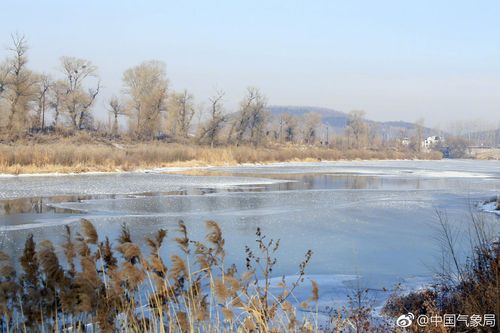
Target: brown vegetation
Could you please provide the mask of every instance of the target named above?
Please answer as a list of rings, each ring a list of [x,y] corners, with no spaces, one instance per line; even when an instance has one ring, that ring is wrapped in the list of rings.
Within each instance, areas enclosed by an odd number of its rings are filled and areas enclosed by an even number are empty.
[[[49,136],[42,136],[42,142],[33,142],[6,144],[0,144],[0,173],[8,173],[12,174],[46,172],[74,172],[131,170],[160,167],[173,166],[235,165],[242,163],[266,163],[292,161],[313,161],[351,159],[412,159],[417,158],[438,159],[442,156],[438,153],[420,153],[400,152],[393,150],[382,150],[352,149],[344,151],[317,146],[287,145],[274,145],[266,147],[238,146],[211,147],[195,145],[168,144],[160,142],[142,143],[125,143],[121,144],[106,140],[99,141],[82,132],[79,136],[51,141]]]
[[[0,172],[21,173],[58,171],[66,172],[128,170],[139,168],[158,167],[181,163],[191,165],[282,162],[296,160],[441,158],[439,153],[423,154],[417,149],[401,145],[400,138],[383,133],[364,119],[364,111],[351,111],[344,133],[329,133],[329,126],[322,123],[320,114],[310,113],[302,115],[272,114],[268,109],[266,96],[257,88],[250,86],[236,109],[228,110],[224,104],[225,92],[216,91],[205,105],[195,102],[195,97],[185,89],[180,92],[171,91],[165,64],[159,61],[147,61],[124,71],[122,94],[113,96],[104,103],[109,113],[108,122],[95,120],[94,110],[101,93],[101,85],[97,67],[89,60],[71,57],[60,57],[60,77],[54,78],[47,74],[33,72],[28,65],[28,43],[23,35],[13,35],[8,55],[0,65]]]
[[[272,294],[270,278],[277,260],[275,256],[279,248],[279,241],[268,239],[257,228],[255,248],[246,247],[245,270],[240,274],[234,265],[226,265],[223,235],[217,223],[209,220],[206,224],[208,233],[204,242],[190,239],[185,225],[181,220],[178,224],[178,237],[174,238],[179,248],[178,253],[170,256],[169,264],[160,254],[162,245],[166,241],[167,231],[162,229],[145,240],[150,254],[145,254],[124,224],[116,246],[106,237],[101,239],[90,221],[82,219],[80,233],[74,235],[68,226],[61,252],[49,240],[35,244],[33,236],[28,237],[18,263],[0,251],[0,330],[11,332],[58,332],[62,331],[85,332],[90,326],[104,332],[124,331],[131,332],[315,332],[319,330],[314,314],[299,316],[293,304],[294,290],[301,284],[312,253],[308,251],[299,266],[297,279],[289,285],[283,280],[278,286],[281,291]],[[356,332],[363,327],[368,327],[370,332],[383,331],[365,320],[357,322],[348,317],[334,322],[331,326],[322,328],[323,332]],[[312,281],[312,296],[300,306],[306,308],[317,303],[319,296],[319,286]],[[64,260],[60,260],[58,252],[64,253]]]
[[[122,330],[133,332],[331,332],[407,332],[385,319],[372,317],[374,309],[365,300],[367,290],[360,289],[353,292],[347,305],[339,309],[326,309],[330,319],[318,323],[320,289],[317,283],[312,280],[311,297],[298,305],[293,292],[304,280],[305,271],[313,252],[308,251],[299,266],[297,279],[290,283],[283,280],[276,286],[270,283],[280,242],[267,238],[257,229],[255,247],[246,247],[242,261],[246,264],[241,272],[233,265],[227,265],[224,237],[218,224],[213,221],[206,221],[207,234],[204,241],[192,240],[183,221],[178,222],[177,237],[172,238],[179,248],[169,259],[162,257],[161,247],[167,240],[167,231],[162,229],[144,240],[149,253],[134,239],[127,226],[123,225],[115,246],[107,237],[102,238],[90,221],[82,218],[80,232],[75,234],[68,226],[61,246],[57,247],[50,241],[35,242],[33,236],[28,236],[20,258],[12,258],[0,251],[0,330],[10,332],[59,332],[67,330],[84,333],[90,327],[107,333]],[[446,264],[434,288],[402,295],[395,294],[386,304],[382,312],[389,318],[410,312],[415,315],[440,316],[447,314],[499,314],[498,286],[499,242],[491,242],[484,231],[482,221],[474,217],[473,238],[477,241],[473,255],[462,266],[452,254],[453,271]],[[410,332],[467,332],[471,329],[460,324],[454,329],[439,324],[422,327],[412,324]],[[445,217],[440,215],[444,242],[447,247],[454,243]],[[495,332],[493,327],[476,327],[473,331]],[[300,313],[298,306],[306,310]]]
[[[463,264],[460,260],[456,248],[456,233],[451,227],[444,213],[439,212],[438,217],[441,233],[441,238],[443,250],[443,263],[436,282],[432,288],[416,291],[406,295],[395,295],[389,299],[383,311],[386,315],[395,317],[411,312],[416,318],[420,315],[433,316],[442,316],[446,314],[466,315],[470,316],[474,314],[482,316],[486,314],[494,315],[497,321],[495,327],[483,326],[470,327],[466,322],[457,321],[456,327],[448,328],[442,322],[425,329],[414,323],[409,328],[411,332],[495,332],[499,325],[498,320],[500,313],[500,291],[499,284],[500,250],[500,240],[492,238],[485,225],[485,221],[479,216],[471,215],[471,229],[469,235],[469,240],[473,253]]]
[[[500,149],[490,148],[492,149],[486,149],[483,151],[477,153],[473,156],[475,159],[484,160],[500,160]]]

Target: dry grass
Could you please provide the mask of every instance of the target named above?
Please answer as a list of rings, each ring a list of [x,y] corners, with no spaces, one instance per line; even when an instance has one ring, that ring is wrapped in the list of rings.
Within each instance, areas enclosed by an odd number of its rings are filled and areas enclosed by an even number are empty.
[[[269,147],[229,146],[212,148],[205,146],[172,144],[155,142],[135,144],[103,142],[88,142],[91,140],[60,139],[54,142],[0,144],[0,173],[18,174],[25,173],[40,173],[57,172],[61,173],[99,171],[107,172],[114,171],[126,171],[140,169],[161,167],[178,166],[233,165],[244,163],[264,163],[298,161],[305,161],[369,159],[437,159],[441,158],[440,154],[419,154],[389,150],[352,150],[342,151],[330,148],[314,146],[275,146]]]
[[[466,260],[462,261],[457,255],[457,234],[448,221],[446,214],[439,212],[438,216],[440,232],[439,238],[443,247],[442,266],[439,270],[434,286],[423,290],[415,291],[405,295],[394,294],[386,304],[383,311],[388,315],[396,317],[402,314],[410,312],[414,314],[415,318],[421,315],[431,316],[449,314],[478,315],[494,314],[497,320],[496,327],[482,326],[472,328],[463,322],[458,322],[451,332],[498,332],[498,319],[500,312],[499,268],[500,260],[500,242],[486,225],[481,215],[472,215],[470,229],[467,240],[470,244],[472,252]],[[427,330],[423,330],[415,322],[408,328],[409,332],[449,332],[449,328],[441,322]]]
[[[500,149],[498,148],[491,148],[493,149],[486,150],[482,152],[476,153],[478,154],[474,157],[477,159],[484,160],[500,160]]]
[[[87,332],[89,325],[101,332],[292,332],[320,332],[314,311],[300,318],[291,302],[294,297],[294,290],[301,282],[312,254],[309,250],[298,269],[298,279],[289,285],[283,280],[278,293],[272,294],[269,278],[276,263],[275,255],[279,247],[279,241],[269,240],[257,229],[255,248],[247,248],[244,261],[246,269],[240,274],[234,265],[227,265],[225,261],[224,238],[218,224],[211,220],[205,223],[208,231],[205,241],[191,240],[183,221],[178,224],[178,236],[173,239],[179,246],[178,254],[171,254],[169,262],[160,256],[161,248],[167,238],[167,231],[161,230],[145,241],[149,250],[147,255],[134,240],[125,224],[115,247],[107,237],[101,239],[90,221],[82,220],[80,232],[74,235],[68,226],[61,252],[49,241],[35,242],[32,236],[28,237],[22,254],[17,262],[0,252],[0,332]],[[328,327],[322,328],[321,332],[354,332],[355,322],[347,318]],[[304,306],[317,307],[319,292],[317,284],[313,282],[311,296]],[[65,255],[62,262],[58,255],[59,251]]]
[[[297,306],[308,310],[299,315],[299,308],[293,305],[294,291],[304,280],[305,270],[313,253],[308,251],[299,266],[297,279],[293,283],[280,282],[278,292],[272,293],[270,278],[277,261],[276,256],[280,242],[267,238],[257,229],[255,246],[246,248],[242,261],[246,263],[242,272],[225,262],[225,242],[221,229],[215,221],[206,221],[207,234],[204,241],[192,240],[184,223],[179,221],[176,237],[171,238],[178,246],[178,251],[165,258],[161,256],[162,245],[168,240],[167,231],[162,229],[145,240],[147,253],[134,238],[125,224],[115,245],[106,237],[102,238],[90,221],[82,219],[80,230],[75,236],[68,226],[63,243],[58,247],[49,241],[35,242],[33,236],[28,236],[20,258],[11,258],[0,251],[0,332],[85,332],[89,331],[110,332],[242,332],[251,333],[306,332],[343,333],[366,332],[408,332],[390,323],[372,319],[373,308],[366,306],[362,300],[366,291],[360,290],[350,297],[349,306],[331,313],[329,321],[320,325],[318,321],[318,302],[321,291],[313,280],[309,299]],[[447,278],[434,289],[391,298],[384,309],[386,315],[396,317],[409,311],[415,314],[440,315],[447,313],[473,314],[498,313],[498,277],[499,243],[484,242],[477,245],[472,258],[463,266],[457,266],[461,275],[460,279]],[[409,328],[410,332],[443,333],[451,331],[442,325],[423,327],[414,325]],[[479,229],[475,229],[481,240],[486,240]],[[459,327],[457,332],[468,331],[466,327]],[[480,227],[481,221],[476,221],[475,226]]]

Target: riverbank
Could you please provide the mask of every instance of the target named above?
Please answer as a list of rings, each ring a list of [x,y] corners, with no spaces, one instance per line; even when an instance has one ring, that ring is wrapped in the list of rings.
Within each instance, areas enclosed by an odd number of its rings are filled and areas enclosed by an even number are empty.
[[[347,150],[340,150],[333,148],[317,146],[289,145],[275,145],[266,147],[234,146],[213,147],[155,142],[134,144],[107,142],[78,143],[70,140],[60,140],[56,142],[42,143],[24,143],[0,144],[0,173],[6,174],[67,173],[100,172],[112,172],[129,171],[168,167],[183,167],[237,165],[246,163],[304,162],[321,161],[352,160],[361,159],[365,160],[426,159],[434,160],[441,159],[441,154],[435,152],[425,153],[418,153],[406,151],[357,149]]]

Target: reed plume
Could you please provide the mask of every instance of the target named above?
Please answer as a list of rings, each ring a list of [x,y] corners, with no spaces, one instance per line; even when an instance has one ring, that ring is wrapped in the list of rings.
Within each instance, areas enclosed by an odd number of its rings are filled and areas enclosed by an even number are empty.
[[[82,218],[81,221],[81,226],[83,235],[86,237],[85,242],[91,244],[97,244],[98,240],[98,235],[96,230],[94,226],[89,220]]]
[[[179,237],[175,238],[175,240],[181,249],[185,254],[189,254],[189,244],[190,240],[189,240],[187,232],[187,228],[185,224],[181,219],[178,223],[178,232],[180,232],[182,237]]]
[[[258,252],[265,255],[261,258],[250,249],[247,253],[251,267],[240,274],[236,266],[225,264],[224,238],[220,227],[215,221],[206,221],[207,233],[205,241],[190,240],[185,222],[179,221],[177,230],[181,235],[173,239],[178,248],[178,254],[171,254],[169,266],[161,259],[161,248],[167,237],[167,230],[161,229],[151,237],[146,237],[145,244],[149,249],[149,256],[145,258],[138,243],[133,242],[131,232],[127,225],[123,224],[117,244],[113,245],[108,237],[100,237],[91,221],[82,219],[74,242],[71,228],[67,225],[61,247],[66,262],[59,261],[57,247],[50,241],[42,241],[37,246],[32,235],[27,238],[23,252],[19,259],[20,272],[16,270],[5,253],[0,253],[0,327],[25,327],[31,331],[60,332],[64,330],[83,332],[86,324],[96,325],[101,332],[129,331],[134,332],[154,331],[185,332],[225,332],[237,330],[244,332],[284,332],[297,325],[295,317],[290,320],[277,319],[280,312],[292,313],[291,304],[283,301],[285,292],[280,295],[271,295],[268,279],[263,288],[257,283],[262,277],[269,279],[276,259],[270,256],[277,250],[279,242],[264,240],[264,236],[258,231]],[[199,269],[190,266],[190,256],[196,257],[195,262]],[[313,297],[317,300],[318,294],[313,284]],[[300,265],[302,272],[307,262]],[[189,249],[194,243],[194,253]]]

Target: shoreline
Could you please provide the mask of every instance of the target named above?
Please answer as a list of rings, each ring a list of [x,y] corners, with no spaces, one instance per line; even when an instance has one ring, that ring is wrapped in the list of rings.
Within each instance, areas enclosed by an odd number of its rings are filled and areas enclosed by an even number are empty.
[[[279,145],[262,147],[244,146],[221,146],[212,148],[205,146],[155,142],[124,145],[85,143],[76,143],[72,141],[62,140],[54,143],[18,144],[8,145],[0,143],[0,177],[22,175],[38,175],[100,173],[138,172],[164,168],[203,168],[215,166],[263,165],[275,163],[298,163],[302,162],[378,160],[439,160],[443,157],[438,152],[424,152],[402,151],[391,149],[378,150],[372,149],[339,149],[331,147],[295,145]]]
[[[69,167],[53,166],[49,166],[46,168],[29,168],[35,172],[13,173],[0,172],[0,178],[43,177],[73,176],[86,175],[103,175],[133,173],[182,173],[196,170],[205,170],[216,167],[243,167],[270,166],[282,164],[291,164],[295,163],[299,164],[316,163],[356,162],[383,161],[387,162],[410,161],[440,161],[435,159],[408,158],[394,159],[348,159],[326,160],[318,160],[309,158],[300,160],[295,159],[284,161],[265,161],[250,163],[234,163],[230,162],[210,164],[206,163],[200,163],[200,161],[184,161],[177,163],[171,163],[161,166],[154,166],[147,168],[140,167],[132,169],[118,169],[106,171],[102,169],[89,167],[88,170],[82,171],[80,166]],[[62,169],[65,171],[43,171],[50,169]]]

